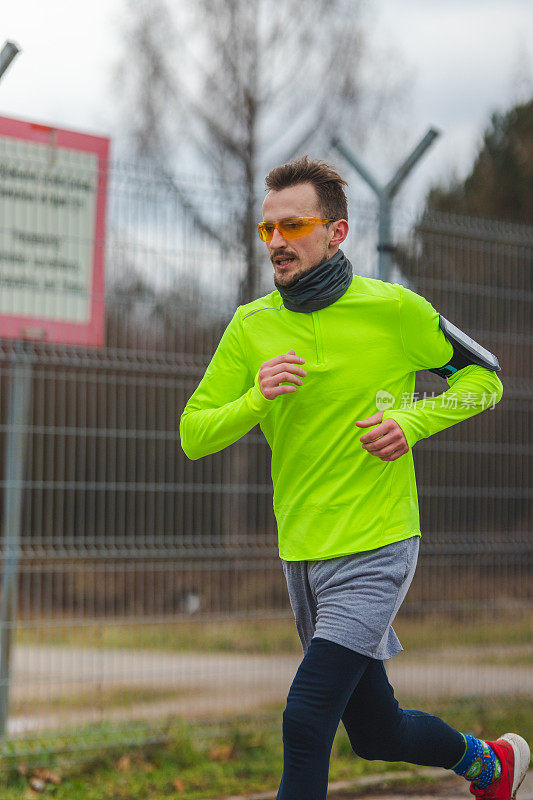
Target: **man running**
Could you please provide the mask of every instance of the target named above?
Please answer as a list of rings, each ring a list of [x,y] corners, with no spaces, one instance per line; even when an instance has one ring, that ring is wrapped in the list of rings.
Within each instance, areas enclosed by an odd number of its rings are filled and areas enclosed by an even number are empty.
[[[237,308],[198,387],[189,400],[180,419],[181,447],[194,460],[233,444],[258,423],[272,450],[271,466],[280,555],[304,656],[289,691],[283,718],[284,767],[277,800],[323,800],[327,793],[330,751],[341,718],[355,753],[363,758],[407,762],[450,769],[470,780],[470,791],[481,800],[512,800],[526,773],[530,757],[528,743],[515,733],[487,742],[460,733],[432,714],[399,708],[383,664],[402,649],[391,625],[414,576],[421,532],[412,450],[417,441],[481,412],[502,398],[498,359],[441,316],[426,299],[400,285],[354,275],[349,261],[339,247],[349,232],[345,182],[329,164],[304,157],[272,170],[266,178],[267,191],[258,235],[266,244],[273,267],[276,291]],[[436,401],[405,404],[401,399],[412,398],[417,370],[430,369],[445,378],[449,387]]]

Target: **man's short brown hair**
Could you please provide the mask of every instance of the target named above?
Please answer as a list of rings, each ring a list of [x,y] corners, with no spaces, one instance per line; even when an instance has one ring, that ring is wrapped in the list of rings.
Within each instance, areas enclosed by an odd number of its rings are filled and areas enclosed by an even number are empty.
[[[347,201],[344,187],[348,184],[336,171],[332,166],[323,161],[317,160],[310,160],[307,155],[272,169],[266,177],[266,185],[269,190],[276,191],[304,183],[310,183],[314,186],[318,196],[320,208],[324,218],[341,219],[348,219]]]

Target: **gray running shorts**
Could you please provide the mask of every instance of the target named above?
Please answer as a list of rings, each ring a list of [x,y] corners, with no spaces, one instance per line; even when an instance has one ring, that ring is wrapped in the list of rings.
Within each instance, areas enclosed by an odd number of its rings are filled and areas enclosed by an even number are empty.
[[[325,560],[305,561],[281,561],[286,578],[291,606],[294,614],[297,629],[305,655],[313,636],[320,637],[344,646],[352,650],[379,660],[391,658],[403,649],[392,627],[392,623],[407,593],[416,569],[420,536],[414,536],[373,550]]]

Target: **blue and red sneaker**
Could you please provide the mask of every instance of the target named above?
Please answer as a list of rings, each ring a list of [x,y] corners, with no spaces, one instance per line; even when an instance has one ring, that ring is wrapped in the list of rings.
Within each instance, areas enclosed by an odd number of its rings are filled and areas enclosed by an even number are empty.
[[[526,741],[516,733],[507,733],[495,741],[486,742],[494,751],[501,764],[501,771],[487,788],[481,789],[471,782],[470,791],[479,800],[514,800],[516,793],[527,773],[530,761],[530,749]]]

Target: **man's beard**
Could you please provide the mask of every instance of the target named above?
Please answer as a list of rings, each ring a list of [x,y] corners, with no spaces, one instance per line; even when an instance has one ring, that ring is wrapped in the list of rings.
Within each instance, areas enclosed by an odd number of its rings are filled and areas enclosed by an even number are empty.
[[[295,275],[294,274],[288,282],[278,282],[274,274],[274,284],[278,290],[281,286],[283,288],[293,286],[302,276],[307,273],[304,271],[298,271]]]
[[[278,282],[276,278],[276,273],[274,273],[274,285],[278,288],[285,288],[293,286],[298,280],[310,272],[314,269],[328,261],[328,256],[326,251],[322,258],[315,264],[311,266],[305,270],[301,270],[297,271],[295,275],[293,275],[289,281],[284,283]]]

